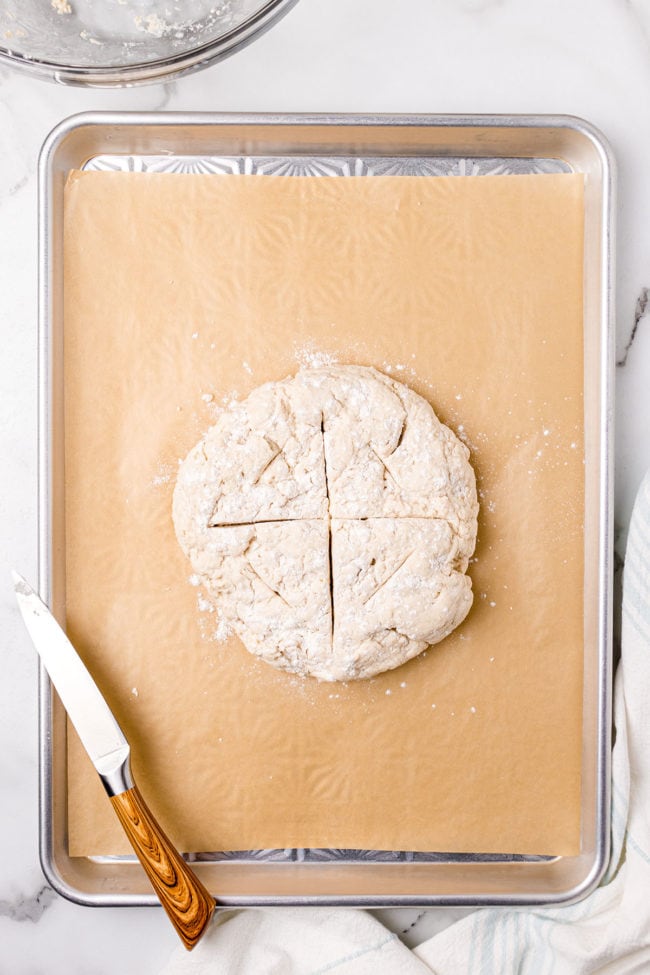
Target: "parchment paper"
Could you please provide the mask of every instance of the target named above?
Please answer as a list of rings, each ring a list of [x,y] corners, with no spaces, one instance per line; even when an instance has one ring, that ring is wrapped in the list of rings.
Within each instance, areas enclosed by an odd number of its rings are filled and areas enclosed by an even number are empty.
[[[135,779],[176,844],[187,851],[298,847],[572,854],[579,848],[583,610],[582,273],[582,177],[567,175],[426,178],[396,177],[338,178],[72,173],[66,190],[65,249],[66,572],[68,629],[132,742]],[[480,486],[481,512],[476,562],[470,568],[476,600],[468,618],[452,636],[414,661],[374,680],[341,685],[300,680],[253,659],[234,638],[220,643],[174,536],[170,512],[176,465],[214,419],[223,402],[267,380],[284,377],[325,352],[342,362],[371,364],[410,384],[469,443]],[[130,852],[94,772],[72,734],[69,758],[69,842],[72,856]]]

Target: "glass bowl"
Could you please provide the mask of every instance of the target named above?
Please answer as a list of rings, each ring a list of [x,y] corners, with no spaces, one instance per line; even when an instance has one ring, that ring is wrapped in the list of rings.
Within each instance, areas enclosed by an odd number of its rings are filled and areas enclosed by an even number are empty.
[[[59,83],[89,86],[122,86],[166,80],[202,68],[235,52],[259,36],[283,16],[298,0],[139,0],[0,0],[0,66],[7,65]]]

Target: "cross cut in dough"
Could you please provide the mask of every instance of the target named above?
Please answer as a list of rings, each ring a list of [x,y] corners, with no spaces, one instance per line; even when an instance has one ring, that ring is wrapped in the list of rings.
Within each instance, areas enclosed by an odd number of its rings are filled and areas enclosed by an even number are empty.
[[[398,666],[449,634],[465,617],[472,603],[471,582],[465,573],[475,546],[478,510],[475,480],[467,448],[437,417],[429,404],[406,386],[366,366],[333,366],[300,371],[295,377],[262,386],[224,413],[181,465],[174,493],[173,517],[178,540],[220,612],[250,651],[280,669],[329,681],[365,678]]]

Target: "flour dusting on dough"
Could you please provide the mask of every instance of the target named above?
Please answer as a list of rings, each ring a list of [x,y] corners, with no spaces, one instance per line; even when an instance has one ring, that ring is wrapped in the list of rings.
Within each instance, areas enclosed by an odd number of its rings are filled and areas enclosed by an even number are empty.
[[[465,445],[437,419],[429,403],[406,386],[366,366],[314,365],[316,353],[310,350],[311,364],[293,377],[256,388],[243,402],[233,401],[181,465],[174,494],[173,515],[177,536],[210,600],[252,653],[281,669],[326,680],[361,679],[392,669],[444,638],[464,619],[472,603],[471,582],[465,573],[475,546],[478,509],[475,480]]]

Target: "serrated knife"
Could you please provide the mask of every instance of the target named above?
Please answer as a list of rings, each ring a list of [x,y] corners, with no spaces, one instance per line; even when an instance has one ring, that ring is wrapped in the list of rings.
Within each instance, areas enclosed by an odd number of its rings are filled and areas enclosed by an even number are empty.
[[[130,768],[130,746],[97,686],[66,635],[48,608],[19,573],[13,572],[15,595],[28,632],[56,690],[104,786],[119,820],[160,901],[186,948],[190,951],[198,942],[215,910],[215,901],[174,847],[154,818],[133,780]]]

